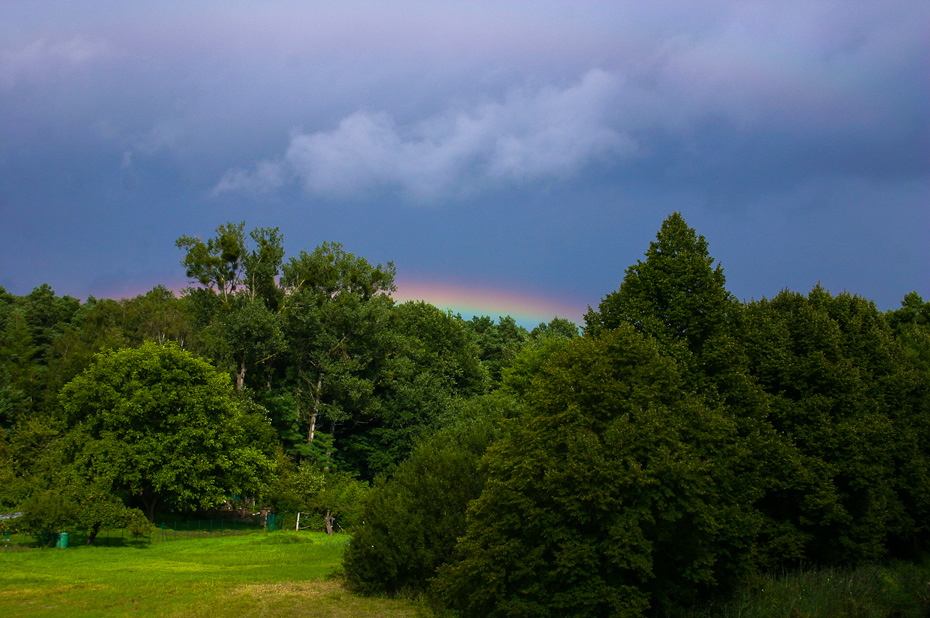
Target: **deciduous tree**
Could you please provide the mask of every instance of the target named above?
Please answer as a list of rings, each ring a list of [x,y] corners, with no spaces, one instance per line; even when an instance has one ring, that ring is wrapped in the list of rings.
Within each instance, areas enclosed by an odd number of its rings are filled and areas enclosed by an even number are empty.
[[[261,449],[245,441],[241,414],[234,402],[228,376],[216,371],[210,364],[171,344],[162,346],[148,341],[138,348],[100,353],[90,367],[62,388],[59,400],[67,432],[59,443],[60,460],[88,483],[114,495],[126,494],[141,501],[150,520],[159,505],[166,502],[178,509],[209,508],[223,501],[228,495],[260,492],[273,463]]]
[[[672,360],[660,356],[658,347],[623,323],[599,338],[579,338],[554,354],[525,394],[527,413],[513,422],[505,436],[489,449],[486,460],[490,471],[484,491],[468,510],[467,531],[456,546],[455,559],[441,568],[434,589],[441,600],[465,617],[530,616],[641,616],[649,606],[664,608],[693,601],[698,593],[730,580],[747,566],[759,520],[751,508],[754,489],[744,486],[731,467],[745,453],[727,416],[689,396]]]
[[[319,423],[325,419],[332,434],[337,423],[363,411],[374,390],[372,359],[383,354],[379,343],[389,316],[395,271],[392,263],[375,265],[344,250],[341,244],[325,242],[310,253],[304,251],[284,265],[281,284],[287,292],[285,308],[285,330],[297,376],[296,397],[308,442],[312,443]]]

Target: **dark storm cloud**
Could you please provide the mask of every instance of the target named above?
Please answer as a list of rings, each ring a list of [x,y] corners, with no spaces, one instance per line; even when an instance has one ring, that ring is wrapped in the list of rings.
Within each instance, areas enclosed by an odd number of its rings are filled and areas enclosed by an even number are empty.
[[[753,2],[315,3],[292,2],[238,3],[197,0],[148,4],[83,1],[4,2],[0,31],[0,205],[6,223],[0,233],[0,284],[19,288],[51,278],[82,291],[150,275],[156,281],[178,274],[172,239],[186,233],[206,234],[227,218],[284,227],[293,251],[328,238],[353,242],[356,252],[405,263],[413,271],[508,285],[507,280],[593,301],[617,285],[623,268],[641,255],[665,214],[679,208],[727,265],[738,296],[772,295],[785,285],[806,286],[823,263],[825,284],[860,292],[890,307],[911,288],[930,292],[920,266],[929,256],[914,230],[928,229],[924,205],[930,200],[930,100],[927,92],[930,8],[926,2]],[[809,229],[829,226],[815,250]],[[851,238],[863,249],[851,258]]]

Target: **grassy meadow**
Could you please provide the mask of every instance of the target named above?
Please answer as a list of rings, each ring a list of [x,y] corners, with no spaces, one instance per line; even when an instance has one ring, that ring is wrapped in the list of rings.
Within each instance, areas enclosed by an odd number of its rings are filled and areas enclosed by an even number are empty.
[[[222,536],[181,538],[161,542],[129,541],[119,547],[72,545],[67,549],[12,548],[0,551],[0,614],[5,618],[35,617],[110,617],[135,616],[225,618],[248,616],[275,618],[421,617],[433,615],[427,604],[404,598],[363,597],[347,591],[338,575],[348,535],[328,537],[322,533],[281,531]],[[921,618],[930,608],[930,569],[923,565],[898,563],[847,569],[812,569],[750,578],[732,597],[709,602],[669,618]]]
[[[11,549],[0,552],[0,613],[6,618],[33,617],[100,617],[139,616],[219,618],[249,616],[300,617],[405,617],[423,615],[426,608],[410,600],[360,597],[347,592],[337,576],[347,536],[307,532],[278,532],[219,537],[182,539],[117,547],[72,546],[67,549]]]

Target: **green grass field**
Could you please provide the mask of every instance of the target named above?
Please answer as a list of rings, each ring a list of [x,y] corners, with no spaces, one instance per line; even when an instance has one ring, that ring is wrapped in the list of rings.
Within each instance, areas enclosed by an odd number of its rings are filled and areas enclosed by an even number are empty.
[[[124,547],[72,546],[66,549],[25,549],[0,551],[0,615],[9,618],[40,616],[46,617],[139,616],[221,618],[248,616],[283,617],[406,617],[426,615],[426,607],[409,600],[360,597],[346,591],[338,577],[331,577],[339,569],[347,536],[307,532],[278,532],[219,537],[183,539]]]
[[[135,616],[229,618],[246,616],[268,618],[424,617],[432,615],[427,605],[410,600],[362,597],[347,591],[337,575],[348,536],[286,531],[157,541],[129,541],[123,546],[0,550],[0,617],[52,617]],[[930,608],[930,570],[925,566],[897,563],[883,566],[866,566],[851,570],[825,569],[761,576],[749,581],[732,597],[676,614],[677,618],[921,618]]]

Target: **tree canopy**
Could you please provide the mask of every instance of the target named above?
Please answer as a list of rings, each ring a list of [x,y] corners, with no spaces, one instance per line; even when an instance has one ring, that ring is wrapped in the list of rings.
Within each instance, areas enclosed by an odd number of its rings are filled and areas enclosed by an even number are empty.
[[[140,500],[150,520],[162,501],[182,509],[214,507],[233,493],[261,492],[263,478],[273,464],[257,445],[247,443],[242,415],[234,401],[228,376],[215,370],[210,364],[173,344],[160,345],[148,341],[138,348],[99,353],[90,367],[63,387],[60,394],[61,424],[66,434],[60,446],[60,457],[67,466],[88,481],[110,493]]]

